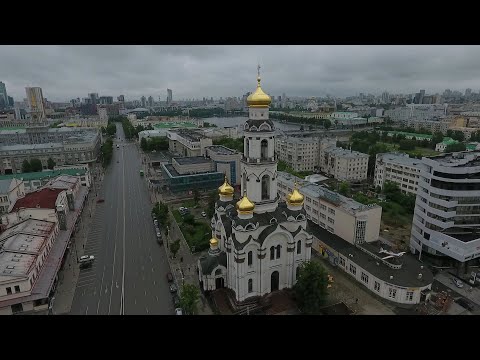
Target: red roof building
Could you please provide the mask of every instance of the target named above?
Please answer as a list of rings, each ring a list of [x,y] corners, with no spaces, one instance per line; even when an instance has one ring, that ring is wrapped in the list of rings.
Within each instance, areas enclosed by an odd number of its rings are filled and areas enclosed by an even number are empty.
[[[36,208],[51,209],[55,209],[55,205],[58,195],[65,189],[59,189],[43,188],[43,189],[30,193],[26,194],[23,198],[17,200],[11,212],[15,212],[22,208]]]

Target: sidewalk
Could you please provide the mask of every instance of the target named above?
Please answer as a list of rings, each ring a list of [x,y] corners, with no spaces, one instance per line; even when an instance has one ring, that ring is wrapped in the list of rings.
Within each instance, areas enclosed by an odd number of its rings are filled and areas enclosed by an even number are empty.
[[[196,268],[199,255],[193,255],[190,251],[181,231],[171,212],[169,212],[171,223],[169,235],[164,244],[168,262],[172,273],[179,288],[179,293],[180,295],[182,283],[186,283],[194,285],[200,290],[200,300],[197,306],[198,315],[212,315],[214,314],[201,290],[199,286],[198,276]],[[172,259],[169,246],[175,239],[180,239],[180,248],[176,255],[176,258]],[[152,188],[150,190],[151,198],[153,203],[158,201],[162,201],[162,197],[160,193],[155,193]]]
[[[83,249],[87,239],[88,231],[95,215],[97,197],[96,192],[102,186],[103,174],[101,178],[93,181],[86,201],[78,223],[78,231],[72,236],[71,241],[70,249],[67,254],[63,268],[58,273],[59,279],[54,297],[52,312],[53,315],[67,314],[70,312],[80,271],[77,261],[77,257],[83,256]]]

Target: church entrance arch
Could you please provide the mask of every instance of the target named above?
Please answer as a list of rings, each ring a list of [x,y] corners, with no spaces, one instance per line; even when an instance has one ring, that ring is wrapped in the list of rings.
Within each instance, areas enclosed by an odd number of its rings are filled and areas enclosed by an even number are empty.
[[[271,275],[271,292],[275,291],[279,289],[279,273],[278,271],[274,271]]]

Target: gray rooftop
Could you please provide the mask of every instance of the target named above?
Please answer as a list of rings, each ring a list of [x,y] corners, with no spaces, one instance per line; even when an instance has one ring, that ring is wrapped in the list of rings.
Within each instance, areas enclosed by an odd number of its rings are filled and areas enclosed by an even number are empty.
[[[480,151],[464,151],[462,152],[447,153],[440,155],[432,156],[426,157],[439,163],[444,166],[455,167],[463,167],[480,166]]]
[[[203,157],[204,156],[197,156],[195,157],[178,157],[172,158],[173,161],[173,159],[180,165],[184,165],[201,164],[210,163],[211,161],[211,159]]]
[[[0,194],[7,194],[9,190],[10,186],[11,183],[13,179],[3,179],[5,180],[0,180]]]
[[[382,153],[377,155],[377,160],[381,159],[386,162],[393,162],[398,164],[416,167],[422,163],[421,160],[409,157],[408,154],[402,153],[393,152],[391,153]]]
[[[229,155],[235,154],[239,153],[235,150],[233,150],[221,145],[213,145],[206,148],[220,155]]]
[[[387,265],[382,261],[364,251],[360,248],[353,245],[336,235],[331,233],[308,220],[308,224],[307,231],[311,233],[318,239],[330,247],[334,249],[344,257],[349,258],[359,266],[376,277],[391,284],[403,287],[422,287],[427,286],[433,282],[433,275],[430,270],[409,253],[404,254],[400,259],[396,260],[401,266],[398,270]],[[377,242],[365,244],[364,249],[381,257],[385,254],[379,254],[380,246],[387,250],[388,246],[377,241]],[[419,274],[423,274],[419,280],[418,276]]]
[[[370,156],[367,154],[365,154],[357,151],[349,150],[337,147],[329,147],[324,151],[339,157],[352,158],[367,158]]]

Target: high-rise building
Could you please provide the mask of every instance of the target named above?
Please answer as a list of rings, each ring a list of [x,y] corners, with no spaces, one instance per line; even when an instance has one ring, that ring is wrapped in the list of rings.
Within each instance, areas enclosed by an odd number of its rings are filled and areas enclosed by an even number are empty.
[[[172,91],[171,89],[167,89],[167,104],[173,103],[172,102],[173,98]]]
[[[98,103],[104,105],[113,104],[113,97],[111,96],[102,96],[98,99]]]
[[[9,106],[8,96],[7,93],[5,85],[3,82],[0,82],[0,109],[3,109]]]
[[[33,121],[40,121],[46,119],[45,108],[45,101],[43,97],[42,89],[39,87],[26,87],[26,92],[28,104],[29,109],[30,117]]]
[[[143,96],[141,98],[141,105],[144,109],[146,106],[146,98],[147,97]]]
[[[99,103],[98,102],[99,98],[98,93],[89,93],[88,96],[90,98],[91,104],[95,105]]]
[[[154,101],[152,96],[149,96],[148,99],[148,105],[149,107],[153,107],[154,105]]]
[[[468,87],[465,91],[465,97],[470,97],[471,95],[472,90],[469,88]]]
[[[459,270],[463,267],[466,274],[468,265],[478,265],[480,256],[480,234],[478,230],[480,222],[480,200],[479,196],[480,186],[480,151],[468,152],[449,153],[435,156],[422,158],[420,166],[420,175],[411,232],[410,248],[413,253],[419,253],[420,258],[425,253],[435,256],[438,261],[443,260],[444,264],[452,265],[452,259],[456,260]]]
[[[117,100],[120,102],[125,102],[125,98],[124,95],[121,95],[117,97]]]

